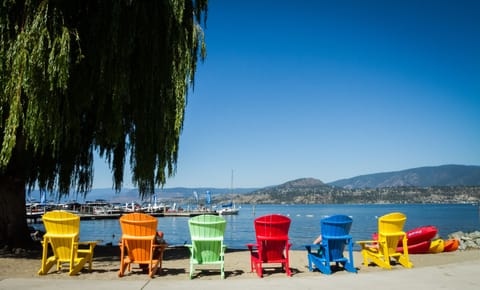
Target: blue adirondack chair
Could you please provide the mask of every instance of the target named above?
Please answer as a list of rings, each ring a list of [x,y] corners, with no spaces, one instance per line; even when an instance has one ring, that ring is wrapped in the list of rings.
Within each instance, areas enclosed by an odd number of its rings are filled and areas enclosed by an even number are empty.
[[[335,215],[323,219],[320,221],[321,229],[321,235],[322,239],[320,244],[306,245],[309,270],[313,271],[315,266],[318,270],[325,274],[332,274],[331,263],[336,263],[337,268],[341,264],[346,271],[357,273],[357,270],[354,266],[352,248],[353,250],[353,243],[351,235],[349,234],[352,223],[352,219],[345,215]],[[344,256],[345,246],[347,246],[348,252],[348,258]]]

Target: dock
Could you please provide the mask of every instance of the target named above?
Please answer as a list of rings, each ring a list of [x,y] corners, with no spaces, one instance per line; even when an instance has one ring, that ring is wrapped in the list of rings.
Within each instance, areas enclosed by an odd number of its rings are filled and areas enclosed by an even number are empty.
[[[164,213],[162,212],[158,213],[152,212],[153,213],[143,212],[143,213],[156,217],[192,217],[204,214],[212,214],[217,215],[219,214],[215,212],[193,211],[182,211],[180,212],[168,212]],[[123,215],[128,213],[115,213],[113,214],[77,214],[79,215],[81,220],[86,220],[107,219],[117,219],[121,217]]]
[[[157,217],[192,217],[204,214],[218,215],[218,213],[214,211],[173,211],[171,212],[142,212],[152,216]],[[123,215],[130,212],[125,212],[123,213],[102,214],[80,213],[76,213],[80,218],[82,220],[91,220],[114,219],[119,219]],[[35,213],[27,213],[26,217],[28,223],[41,223],[41,218],[44,212],[37,212]]]

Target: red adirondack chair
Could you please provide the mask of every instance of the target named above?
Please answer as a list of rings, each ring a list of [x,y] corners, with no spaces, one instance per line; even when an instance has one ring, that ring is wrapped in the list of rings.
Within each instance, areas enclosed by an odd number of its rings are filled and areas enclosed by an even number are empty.
[[[266,215],[255,219],[254,223],[257,243],[255,244],[247,244],[251,255],[251,272],[256,271],[259,277],[263,277],[263,264],[280,263],[287,276],[291,276],[291,272],[289,266],[289,250],[291,246],[289,240],[288,233],[291,221],[289,217],[277,214],[273,214],[271,215]]]

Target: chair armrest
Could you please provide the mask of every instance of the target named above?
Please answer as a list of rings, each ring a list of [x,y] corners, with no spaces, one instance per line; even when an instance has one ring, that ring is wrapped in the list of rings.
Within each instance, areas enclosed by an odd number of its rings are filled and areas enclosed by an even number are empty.
[[[187,248],[188,248],[189,251],[192,256],[193,254],[193,245],[191,244],[184,244],[183,246]]]
[[[338,235],[334,236],[328,235],[324,235],[323,238],[323,240],[345,240],[352,239],[352,236],[350,235]]]
[[[254,251],[254,248],[258,248],[258,244],[248,243],[250,244],[246,244],[246,245],[251,253],[252,252]]]
[[[152,246],[152,250],[154,250],[154,251],[158,249],[159,249],[159,251],[163,253],[167,247],[168,246],[165,242],[164,244],[153,244]]]
[[[79,240],[78,245],[92,245],[96,246],[100,241],[80,241]]]
[[[80,250],[81,250],[80,246],[88,246],[90,251],[94,251],[93,250],[96,246],[99,241],[80,241],[82,242],[77,242],[78,248]],[[85,247],[82,248],[85,249]]]
[[[313,250],[321,251],[319,250],[323,247],[319,244],[306,244],[308,245],[304,245],[304,246],[308,252],[309,253],[311,253],[312,249]]]
[[[286,245],[285,249],[287,253],[289,251],[292,245],[292,243],[287,242]]]
[[[363,241],[357,241],[356,244],[358,244],[363,248],[361,249],[372,248],[378,248],[378,240],[365,240]]]
[[[355,243],[360,244],[365,244],[378,243],[378,240],[364,240],[362,241],[358,241]]]

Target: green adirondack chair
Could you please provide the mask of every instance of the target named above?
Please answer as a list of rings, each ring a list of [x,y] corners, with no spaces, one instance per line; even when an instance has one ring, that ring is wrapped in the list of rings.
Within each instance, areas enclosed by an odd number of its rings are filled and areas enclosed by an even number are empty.
[[[225,219],[221,217],[213,215],[200,215],[189,219],[189,227],[192,244],[186,245],[190,250],[191,255],[190,262],[190,279],[192,279],[196,265],[207,265],[209,264],[220,266],[221,279],[224,279],[224,255],[226,247],[223,242],[226,223]]]

